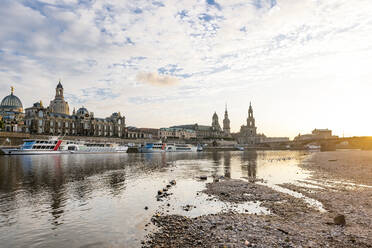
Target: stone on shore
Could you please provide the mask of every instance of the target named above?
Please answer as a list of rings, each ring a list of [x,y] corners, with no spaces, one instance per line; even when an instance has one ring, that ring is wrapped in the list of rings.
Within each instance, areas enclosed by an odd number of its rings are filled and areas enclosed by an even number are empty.
[[[340,214],[339,214],[335,217],[334,218],[334,224],[338,225],[342,225],[342,226],[346,225],[346,223],[345,216]]]

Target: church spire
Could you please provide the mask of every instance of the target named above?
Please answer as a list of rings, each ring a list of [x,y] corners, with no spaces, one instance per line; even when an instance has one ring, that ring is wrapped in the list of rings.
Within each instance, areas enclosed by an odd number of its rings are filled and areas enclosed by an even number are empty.
[[[230,121],[228,117],[227,104],[226,102],[225,105],[225,113],[223,123],[223,129],[226,135],[229,135],[230,133]]]
[[[250,103],[248,112],[247,125],[249,127],[255,127],[255,120],[253,116],[253,109],[251,103],[250,101]]]

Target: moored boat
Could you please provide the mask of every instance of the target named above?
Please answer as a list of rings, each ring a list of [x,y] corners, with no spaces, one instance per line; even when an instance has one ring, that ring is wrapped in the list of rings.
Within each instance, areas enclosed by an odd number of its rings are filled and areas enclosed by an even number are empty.
[[[78,141],[71,141],[54,138],[50,139],[32,139],[24,140],[24,143],[18,148],[2,148],[1,151],[6,155],[28,155],[51,154],[78,153],[123,153],[127,152],[128,146],[116,144],[117,143],[102,143]]]
[[[166,147],[166,152],[197,152],[197,147],[189,144],[167,144]]]
[[[202,147],[201,146],[199,147],[188,144],[165,143],[159,142],[157,143],[146,143],[140,148],[140,152],[143,153],[152,153],[171,152],[193,152],[202,151]]]
[[[145,143],[144,146],[141,147],[140,150],[141,153],[156,153],[165,152],[166,144],[164,143],[159,142],[157,143]]]

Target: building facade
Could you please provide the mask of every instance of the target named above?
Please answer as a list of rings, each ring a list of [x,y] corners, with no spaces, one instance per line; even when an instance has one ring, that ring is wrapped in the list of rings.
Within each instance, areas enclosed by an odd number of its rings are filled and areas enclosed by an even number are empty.
[[[59,82],[56,88],[56,92],[55,99],[51,101],[49,107],[49,111],[52,113],[63,114],[68,115],[70,114],[69,107],[68,103],[64,100],[64,90],[62,85],[60,81]]]
[[[190,130],[194,131],[196,135],[196,139],[218,139],[229,138],[230,136],[225,133],[221,128],[220,124],[219,123],[218,116],[215,111],[212,117],[212,124],[211,126],[195,124],[182,125],[172,126],[169,128],[173,128]]]
[[[15,88],[11,87],[11,94],[3,98],[0,105],[0,120],[2,123],[2,127],[0,127],[2,131],[13,132],[25,132],[24,117],[23,106],[21,101],[18,97],[14,95],[14,89]]]
[[[185,140],[196,139],[197,135],[195,130],[181,128],[177,128],[171,127],[173,128],[160,128],[159,133],[160,137],[162,140],[173,139],[178,139]]]
[[[250,146],[255,145],[275,143],[288,143],[290,138],[286,137],[267,137],[263,134],[261,133],[257,133],[257,129],[255,119],[253,113],[253,109],[251,103],[250,103],[248,111],[248,117],[246,121],[247,125],[242,125],[239,133],[234,134],[234,137],[239,144],[246,145]]]
[[[126,129],[126,138],[131,139],[151,139],[155,140],[160,139],[159,133],[159,129],[151,128],[139,128],[131,126],[128,126]]]
[[[247,124],[241,126],[240,131],[236,136],[237,142],[240,144],[246,144],[250,145],[257,144],[262,142],[262,140],[265,136],[261,134],[257,134],[257,128],[255,124],[255,119],[253,115],[253,109],[251,103],[250,104],[248,111],[248,117],[246,121]]]
[[[69,106],[63,99],[63,88],[60,81],[56,89],[56,98],[51,102],[49,107],[44,107],[41,101],[36,103],[31,107],[26,109],[25,118],[26,132],[38,134],[55,135],[66,135],[87,136],[110,137],[125,137],[125,117],[119,112],[113,113],[110,117],[104,118],[95,118],[93,112],[89,112],[86,108],[82,107],[72,113],[72,115],[67,114],[69,111]]]
[[[300,134],[294,138],[294,141],[302,141],[311,140],[330,139],[335,139],[339,137],[337,136],[332,135],[332,130],[326,129],[314,129],[311,134],[306,134],[302,135]]]

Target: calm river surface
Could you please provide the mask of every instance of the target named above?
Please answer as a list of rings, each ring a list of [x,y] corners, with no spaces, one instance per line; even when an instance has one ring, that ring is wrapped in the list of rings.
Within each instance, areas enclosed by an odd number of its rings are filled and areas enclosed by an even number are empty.
[[[138,247],[143,238],[148,232],[146,225],[155,212],[167,214],[182,214],[190,217],[233,209],[242,211],[247,209],[252,213],[265,213],[265,209],[259,207],[259,203],[249,203],[239,206],[234,206],[210,199],[207,195],[200,193],[205,187],[206,182],[212,181],[212,176],[249,179],[256,178],[264,179],[269,186],[305,179],[309,174],[297,166],[305,154],[297,151],[269,151],[249,152],[240,152],[141,154],[96,154],[0,156],[0,247]],[[156,201],[157,190],[164,188],[173,178],[178,183],[168,191],[173,194],[163,201]],[[197,207],[189,211],[184,211],[182,207],[189,204]],[[208,176],[208,181],[201,181],[196,178],[202,175]]]

